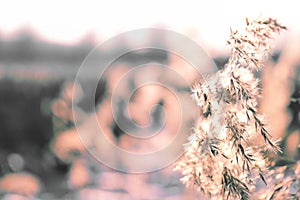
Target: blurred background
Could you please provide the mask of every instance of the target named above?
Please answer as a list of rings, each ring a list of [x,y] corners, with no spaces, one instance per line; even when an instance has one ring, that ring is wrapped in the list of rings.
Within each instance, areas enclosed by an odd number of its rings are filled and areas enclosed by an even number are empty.
[[[85,119],[91,114],[91,110],[85,107],[86,98],[94,93],[87,83],[74,84],[75,76],[81,64],[88,54],[98,45],[117,34],[140,28],[155,28],[172,30],[187,36],[200,45],[215,62],[220,70],[227,61],[231,49],[225,44],[230,34],[230,27],[236,29],[245,26],[245,17],[254,18],[258,16],[275,17],[289,29],[276,38],[275,51],[266,62],[262,73],[256,75],[262,79],[263,94],[260,103],[260,112],[265,113],[270,123],[272,135],[282,138],[283,156],[291,160],[299,160],[300,80],[300,16],[295,1],[286,1],[279,3],[272,1],[253,1],[241,4],[238,0],[225,1],[187,1],[180,3],[169,1],[153,1],[149,2],[133,1],[112,1],[98,2],[90,0],[86,1],[13,1],[1,1],[0,14],[0,198],[9,200],[24,199],[87,199],[201,199],[193,190],[185,189],[179,180],[180,174],[173,172],[173,165],[151,173],[137,174],[129,174],[116,171],[98,162],[86,151],[79,138],[75,127],[73,114],[74,109],[83,120],[79,120],[79,129],[85,130],[87,141],[93,141],[97,134]],[[190,65],[176,55],[149,50],[130,53],[120,58],[109,67],[100,81],[95,94],[96,116],[110,142],[125,150],[143,153],[163,148],[179,129],[178,124],[183,124],[181,137],[184,141],[189,135],[196,116],[192,111],[198,109],[189,98],[189,89],[170,73],[157,68],[153,64],[143,72],[137,71],[124,78],[133,67],[152,62],[168,65],[190,85],[198,79]],[[138,38],[127,38],[99,52],[99,59],[116,54],[122,49],[130,49],[132,42]],[[179,118],[181,112],[174,94],[164,87],[148,85],[135,89],[147,79],[161,81],[168,85],[184,103],[181,108],[191,112]],[[136,124],[143,127],[151,124],[146,130],[150,133],[135,133],[129,122],[125,132],[116,121],[125,124],[129,118],[133,119]],[[166,39],[161,35],[150,35],[140,39],[155,43],[159,42],[167,46]],[[136,139],[129,134],[154,134],[163,125],[158,134],[147,141]],[[98,151],[106,153],[110,149],[101,141],[97,141]],[[118,98],[116,112],[110,105],[113,92]],[[76,103],[72,112],[72,96],[73,90]],[[126,82],[120,84],[121,79]]]

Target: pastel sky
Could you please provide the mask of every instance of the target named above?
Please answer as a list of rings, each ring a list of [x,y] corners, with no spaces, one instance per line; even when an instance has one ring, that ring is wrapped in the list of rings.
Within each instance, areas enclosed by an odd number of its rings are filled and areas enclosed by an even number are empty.
[[[218,1],[216,0],[205,1],[195,0],[187,0],[178,2],[172,1],[154,0],[148,1],[134,0],[119,1],[115,0],[105,1],[84,0],[72,1],[53,0],[49,1],[29,0],[24,1],[12,0],[1,1],[0,14],[0,31],[2,35],[10,37],[16,30],[27,26],[32,27],[41,38],[55,42],[66,44],[71,44],[75,42],[85,34],[90,31],[94,31],[99,42],[111,37],[116,34],[129,30],[140,28],[153,27],[164,27],[187,35],[199,41],[212,48],[219,48],[225,44],[229,34],[229,27],[237,28],[243,24],[245,17],[254,18],[260,15],[269,17],[269,16],[277,18],[292,30],[300,30],[300,14],[297,1],[289,0],[282,1],[260,0],[245,1],[237,0]]]

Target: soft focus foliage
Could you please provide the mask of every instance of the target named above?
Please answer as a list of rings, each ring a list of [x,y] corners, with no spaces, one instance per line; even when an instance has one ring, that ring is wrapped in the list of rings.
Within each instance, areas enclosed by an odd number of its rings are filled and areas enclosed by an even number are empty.
[[[127,54],[107,69],[96,91],[96,113],[92,114],[84,105],[85,100],[94,92],[84,84],[74,84],[74,77],[79,65],[94,47],[92,43],[80,43],[76,46],[67,46],[46,43],[27,33],[21,39],[16,35],[6,41],[0,33],[0,128],[0,199],[9,200],[60,200],[73,199],[77,200],[118,199],[138,200],[143,199],[182,200],[207,199],[193,189],[204,188],[217,198],[247,198],[249,192],[252,199],[299,199],[299,162],[300,150],[299,146],[300,76],[300,35],[288,36],[267,61],[261,62],[270,53],[273,33],[282,27],[274,19],[247,21],[245,30],[233,31],[228,42],[232,48],[232,55],[229,61],[227,55],[212,54],[220,70],[216,75],[209,75],[193,86],[193,100],[190,96],[190,88],[186,87],[186,82],[192,84],[199,78],[197,70],[178,55],[161,53],[157,54],[142,51],[135,54]],[[149,165],[182,151],[181,144],[169,149],[166,155],[143,163],[137,163],[113,153],[106,142],[98,137],[98,128],[91,123],[89,117],[96,115],[102,130],[109,142],[125,150],[140,153],[149,153],[165,147],[177,134],[184,142],[194,125],[194,130],[189,143],[185,146],[186,154],[178,165],[180,171],[174,172],[172,166],[150,173],[136,174],[121,173],[102,164],[87,152],[87,148],[92,148],[114,162],[128,169],[133,168],[138,164]],[[118,42],[99,54],[98,59],[117,54],[121,48],[128,49],[135,38]],[[143,126],[152,125],[138,132],[134,132],[127,123],[129,119],[138,125]],[[278,157],[273,153],[278,147],[275,138],[283,138],[280,144],[283,151]],[[167,38],[156,36],[150,36],[151,42],[166,42]],[[180,172],[185,172],[183,181],[193,186],[187,189],[180,182]],[[171,70],[157,66],[154,61],[166,64]],[[73,113],[77,113],[78,125],[76,130]],[[193,124],[199,110],[201,115],[196,125]],[[142,85],[149,80],[162,83]],[[193,54],[188,45],[182,44],[185,50]],[[142,139],[133,137],[134,134],[150,138]],[[274,156],[274,161],[270,163],[266,156]],[[129,126],[119,127],[117,121]],[[78,130],[82,131],[84,138],[80,138]],[[143,67],[134,68],[148,62],[150,63]],[[207,67],[203,73],[212,72]],[[76,104],[72,107],[72,95]],[[161,131],[153,134],[153,129]],[[269,170],[264,169],[270,164]],[[263,176],[268,185],[263,182]]]
[[[38,178],[31,174],[25,173],[11,173],[13,174],[8,174],[4,176],[4,177],[0,179],[0,190],[5,191],[10,193],[14,193],[31,197],[35,196],[40,190],[41,187],[40,182]]]

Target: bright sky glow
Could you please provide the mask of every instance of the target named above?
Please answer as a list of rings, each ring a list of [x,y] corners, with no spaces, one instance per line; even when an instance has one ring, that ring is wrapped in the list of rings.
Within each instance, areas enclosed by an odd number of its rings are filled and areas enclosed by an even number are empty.
[[[219,48],[225,45],[227,39],[229,34],[229,27],[238,27],[243,24],[245,17],[254,18],[260,15],[276,17],[290,28],[299,30],[300,22],[300,13],[298,9],[297,1],[290,0],[282,1],[260,0],[246,1],[234,0],[220,1],[215,0],[207,1],[193,0],[179,1],[181,2],[156,0],[146,1],[119,1],[115,0],[105,1],[84,0],[74,1],[53,0],[49,1],[28,0],[24,1],[10,0],[1,3],[0,12],[0,29],[1,33],[8,36],[20,28],[26,26],[30,26],[43,38],[52,41],[67,44],[71,44],[75,42],[85,34],[90,31],[95,31],[99,42],[121,32],[138,28],[155,27],[159,26],[191,36],[194,40],[203,42],[208,46],[215,48]]]

